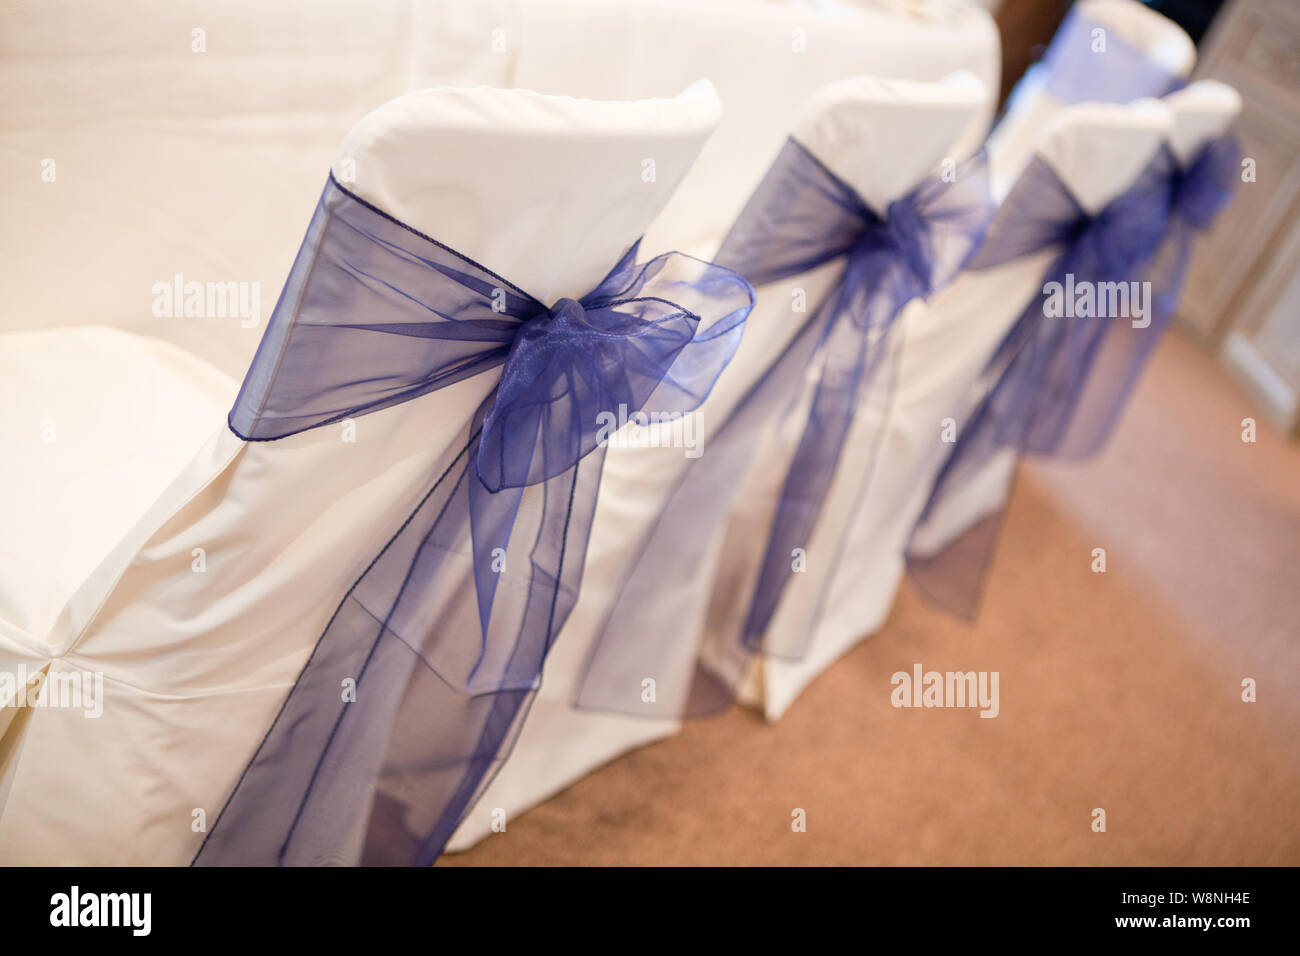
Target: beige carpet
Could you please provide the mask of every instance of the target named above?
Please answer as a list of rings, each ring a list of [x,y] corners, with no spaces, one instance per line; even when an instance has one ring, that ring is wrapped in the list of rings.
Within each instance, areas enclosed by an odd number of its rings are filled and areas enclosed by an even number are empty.
[[[1087,466],[1023,468],[980,617],[974,627],[946,618],[905,587],[885,628],[825,671],[775,727],[736,707],[722,717],[691,723],[680,736],[637,751],[589,776],[465,854],[443,857],[442,864],[1300,864],[1300,446],[1286,444],[1210,357],[1172,334],[1157,354],[1110,449]],[[928,669],[1000,671],[1001,715],[982,720],[971,710],[893,709],[889,675],[919,662]],[[1240,422],[1249,415],[1260,420],[1257,444],[1242,444]],[[1108,573],[1089,570],[1094,547],[1107,548]],[[1258,702],[1240,700],[1245,676],[1258,682]],[[791,832],[792,809],[806,810],[807,832]],[[1093,807],[1107,813],[1106,833],[1091,831]]]

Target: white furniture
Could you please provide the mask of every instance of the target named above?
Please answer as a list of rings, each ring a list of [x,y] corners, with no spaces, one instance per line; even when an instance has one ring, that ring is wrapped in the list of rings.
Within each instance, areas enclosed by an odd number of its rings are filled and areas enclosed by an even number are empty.
[[[271,442],[243,442],[222,423],[197,415],[183,434],[199,451],[176,473],[175,455],[159,460],[161,493],[152,503],[100,470],[99,503],[111,513],[114,502],[139,506],[123,536],[117,526],[95,528],[76,510],[49,513],[42,535],[99,552],[96,560],[71,564],[58,617],[30,631],[10,621],[0,637],[0,669],[102,682],[102,715],[93,719],[68,706],[8,709],[0,751],[0,858],[19,864],[189,863],[203,835],[190,827],[197,809],[212,823],[343,595],[432,483],[445,450],[463,445],[469,420],[500,374],[495,370],[354,420],[354,441],[343,427],[324,426]],[[487,88],[431,90],[408,94],[373,111],[347,135],[335,161],[335,174],[354,161],[356,194],[545,300],[585,294],[607,274],[660,210],[717,122],[721,106],[710,84],[699,83],[672,100],[598,102]],[[45,333],[25,357],[42,364],[29,409],[45,407],[40,395],[113,393],[121,364],[94,352],[100,338],[75,329]],[[94,402],[81,402],[63,412],[64,454],[91,471],[86,459],[100,449],[171,439],[175,422],[161,415],[157,435],[136,434],[166,395],[140,390],[133,409],[114,405],[115,419],[102,419]],[[158,366],[157,385],[195,374],[192,361],[133,337],[132,367]],[[56,501],[65,474],[54,460],[40,476]],[[5,406],[4,431],[34,427],[16,406]],[[657,155],[660,175],[652,184],[639,180],[640,159]],[[0,496],[0,509],[20,512],[31,504],[16,491]],[[76,415],[94,416],[95,441],[73,445],[83,434]],[[30,573],[58,581],[60,567],[44,567]],[[338,834],[345,859],[356,835]]]
[[[1098,94],[1115,104],[1161,94],[1191,73],[1197,55],[1193,43],[1177,25],[1134,0],[1083,0],[1073,8],[1054,43],[1055,61],[1035,64],[1017,84],[1001,120],[990,135],[988,145],[995,194],[1005,196],[1042,143],[1043,130],[1071,102],[1088,103],[1089,77],[1095,77]],[[937,550],[985,516],[999,510],[1008,495],[1016,456],[1009,452],[993,458],[978,481],[971,483],[962,499],[948,502],[946,512],[935,516],[918,537],[917,547]],[[959,424],[965,409],[951,405],[942,418],[954,418]],[[874,579],[892,596],[889,574]],[[992,345],[985,351],[975,349],[967,355],[991,355]],[[869,616],[878,626],[885,614],[880,611]],[[1110,161],[1103,147],[1097,158],[1101,162]],[[841,627],[853,628],[852,617],[846,617]],[[1061,71],[1069,80],[1063,84],[1053,70]],[[929,479],[924,479],[925,494],[929,494]],[[964,379],[973,384],[975,372]],[[846,579],[844,589],[855,587]]]

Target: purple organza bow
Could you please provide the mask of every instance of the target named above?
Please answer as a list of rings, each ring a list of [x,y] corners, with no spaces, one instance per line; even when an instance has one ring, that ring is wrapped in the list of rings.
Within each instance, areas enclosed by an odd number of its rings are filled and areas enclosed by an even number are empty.
[[[344,189],[331,176],[230,418],[230,428],[248,440],[271,440],[408,401],[498,366],[502,377],[438,467],[426,495],[346,594],[195,859],[196,864],[296,864],[330,862],[426,865],[434,860],[508,751],[540,679],[542,662],[576,598],[603,457],[601,417],[620,408],[686,412],[704,399],[735,349],[754,298],[748,282],[729,270],[673,252],[637,265],[634,248],[590,294],[546,306],[493,272],[406,226]],[[356,700],[340,701],[340,674],[356,678]]]
[[[1062,244],[1063,250],[1045,275],[1044,295],[1052,281],[1064,288],[1092,287],[1099,299],[1106,283],[1123,283],[1141,295],[1141,282],[1149,283],[1145,319],[1136,318],[1133,307],[1113,315],[1069,316],[1045,315],[1044,299],[1035,296],[1010,330],[981,376],[975,407],[938,477],[918,524],[918,532],[983,476],[995,458],[1005,453],[1076,457],[1096,453],[1109,437],[1141,370],[1170,319],[1186,270],[1193,230],[1204,229],[1229,198],[1239,155],[1234,141],[1225,138],[1207,145],[1185,171],[1179,169],[1170,151],[1162,148],[1133,185],[1094,216],[1083,212],[1050,166],[1038,159],[1026,170],[996,220],[973,268],[998,265],[1037,249]],[[1001,509],[985,515],[939,550],[917,548],[915,535],[908,556],[909,575],[933,601],[963,616],[973,618],[1001,521]]]
[[[663,716],[714,712],[729,700],[751,654],[759,651],[799,657],[809,636],[765,634],[790,574],[791,547],[807,547],[865,388],[879,369],[894,322],[908,302],[927,295],[954,275],[978,244],[992,211],[982,154],[891,203],[882,218],[799,142],[789,139],[723,243],[716,258],[760,286],[802,274],[840,258],[844,264],[838,280],[773,365],[765,371],[711,435],[703,456],[687,463],[662,512],[641,546],[596,642],[576,701],[584,707]],[[734,497],[749,470],[760,435],[782,416],[799,415],[797,447],[787,468],[776,513],[759,561],[735,604],[745,609],[721,626],[731,632],[717,641],[707,664],[702,660],[693,627],[663,628],[659,609],[665,596],[688,591],[720,537]],[[634,692],[646,676],[656,676],[658,691],[653,702]],[[801,403],[801,390],[810,377],[816,378],[810,403]]]

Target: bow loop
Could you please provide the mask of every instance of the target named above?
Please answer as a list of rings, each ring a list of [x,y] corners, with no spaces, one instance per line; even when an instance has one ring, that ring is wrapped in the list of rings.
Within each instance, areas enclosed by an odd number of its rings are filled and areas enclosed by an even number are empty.
[[[923,295],[931,291],[934,271],[934,255],[930,238],[929,222],[918,207],[914,193],[889,203],[885,224],[885,229],[896,255],[916,281],[917,295]]]

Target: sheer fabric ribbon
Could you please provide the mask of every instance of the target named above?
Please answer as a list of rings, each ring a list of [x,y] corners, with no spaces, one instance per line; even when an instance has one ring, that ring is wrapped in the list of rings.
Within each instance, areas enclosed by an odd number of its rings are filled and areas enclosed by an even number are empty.
[[[230,418],[230,428],[249,441],[267,441],[389,407],[500,367],[500,380],[431,476],[424,497],[347,592],[195,858],[196,864],[430,864],[510,749],[539,680],[542,663],[576,597],[604,453],[601,421],[619,409],[686,412],[704,399],[737,345],[754,297],[749,283],[730,270],[672,252],[638,265],[632,248],[594,291],[547,307],[507,280],[369,205],[330,179]],[[355,701],[343,702],[339,689],[343,677],[356,679]]]
[[[1001,507],[983,516],[940,549],[918,545],[929,521],[987,477],[996,458],[1006,455],[1080,457],[1096,453],[1108,439],[1145,364],[1172,315],[1186,271],[1194,232],[1206,228],[1230,197],[1239,153],[1235,141],[1225,137],[1206,145],[1184,171],[1164,148],[1129,189],[1092,217],[1082,210],[1048,164],[1036,158],[1009,196],[972,268],[993,267],[1039,249],[1063,248],[1044,277],[1044,297],[1034,296],[1001,343],[977,384],[975,405],[936,481],[909,548],[908,569],[913,580],[933,601],[966,618],[974,616],[1001,522]],[[1091,287],[1094,315],[1047,315],[1048,282],[1067,290]],[[1130,304],[1115,314],[1100,314],[1102,300]],[[1149,282],[1145,317],[1132,306]]]
[[[791,573],[791,548],[808,546],[860,401],[883,364],[892,327],[905,306],[950,280],[977,246],[992,212],[983,154],[927,181],[879,215],[799,142],[790,138],[724,241],[716,259],[762,287],[842,259],[840,276],[779,357],[744,395],[721,426],[712,427],[702,456],[684,463],[676,486],[644,541],[598,636],[576,699],[580,706],[643,715],[676,716],[715,712],[730,701],[752,654],[759,652],[796,658],[804,654],[809,633],[772,635],[768,627]],[[701,568],[712,568],[731,505],[753,463],[760,437],[781,419],[799,434],[787,461],[772,462],[785,476],[764,547],[735,606],[744,609],[713,628],[706,646],[699,645],[700,627],[662,628],[662,602],[690,591]],[[646,700],[640,691],[647,676],[656,680],[655,701]],[[698,622],[702,607],[689,612]]]

